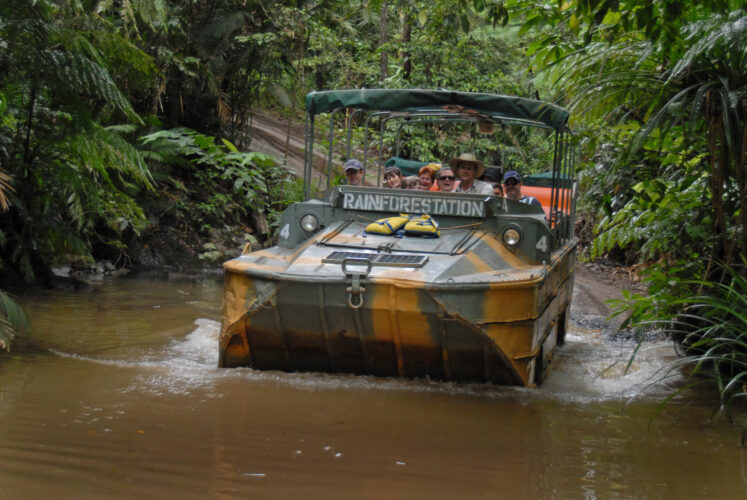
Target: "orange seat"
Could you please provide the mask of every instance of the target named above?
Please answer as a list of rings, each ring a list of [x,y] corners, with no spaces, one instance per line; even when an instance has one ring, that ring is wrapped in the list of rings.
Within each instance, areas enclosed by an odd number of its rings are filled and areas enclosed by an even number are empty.
[[[527,186],[523,184],[521,191],[523,196],[534,196],[541,204],[547,218],[550,220],[551,196],[552,188],[548,187]],[[561,210],[568,215],[567,208],[563,206],[563,202],[567,203],[570,198],[570,189],[561,189],[557,191],[560,202],[559,203]]]

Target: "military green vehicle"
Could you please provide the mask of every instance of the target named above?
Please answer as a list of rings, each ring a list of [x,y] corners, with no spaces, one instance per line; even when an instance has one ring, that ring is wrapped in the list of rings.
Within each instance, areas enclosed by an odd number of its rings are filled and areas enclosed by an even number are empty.
[[[564,341],[572,293],[576,240],[573,235],[575,197],[571,135],[567,126],[568,112],[554,105],[533,100],[489,94],[442,91],[365,89],[312,92],[306,96],[307,124],[305,177],[306,201],[289,206],[281,218],[276,246],[247,253],[225,263],[225,292],[219,362],[222,367],[246,366],[264,370],[333,372],[530,386],[541,383],[556,347]],[[475,146],[502,154],[505,169],[526,171],[530,169],[548,171],[537,186],[523,186],[542,202],[542,208],[495,196],[332,184],[336,160],[358,156],[366,173],[366,184],[379,184],[387,158],[411,155],[412,129],[419,127],[437,135],[454,156]],[[400,216],[407,222],[426,224],[429,232],[398,231],[385,235],[372,230],[378,225],[401,221]],[[328,175],[320,175],[314,143],[324,143]],[[319,115],[330,116],[323,138],[316,133]],[[327,187],[320,199],[312,198],[312,189],[321,183]],[[410,158],[420,163],[432,159]]]

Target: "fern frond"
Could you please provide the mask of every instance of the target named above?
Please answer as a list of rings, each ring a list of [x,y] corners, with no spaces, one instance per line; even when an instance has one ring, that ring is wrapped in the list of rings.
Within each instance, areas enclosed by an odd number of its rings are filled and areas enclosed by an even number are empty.
[[[735,11],[725,15],[715,15],[705,20],[694,23],[686,27],[686,40],[693,43],[679,60],[672,70],[667,84],[673,80],[680,79],[702,61],[706,61],[708,66],[721,63],[725,69],[743,77],[747,71],[747,45],[744,39],[747,32],[747,14],[743,11]]]
[[[121,136],[119,132],[132,130],[130,126],[117,125],[110,127],[104,127],[96,126],[84,132],[72,136],[65,142],[64,147],[72,161],[93,172],[110,184],[112,183],[108,172],[115,172],[122,176],[131,178],[139,184],[152,190],[152,176],[142,154],[130,143]]]
[[[56,73],[56,79],[61,85],[65,85],[64,92],[73,95],[85,94],[96,97],[114,106],[121,111],[131,120],[136,123],[141,124],[142,122],[129,101],[115,84],[105,67],[97,64],[81,54],[58,50],[47,50],[42,55],[42,61],[46,60],[46,66]]]
[[[10,183],[12,177],[8,174],[0,167],[0,206],[3,210],[7,210],[9,207],[9,202],[8,197],[5,193],[13,191],[13,187]]]
[[[0,351],[5,350],[10,350],[10,346],[15,335],[22,331],[28,330],[29,326],[28,318],[23,310],[15,301],[11,295],[0,289]]]

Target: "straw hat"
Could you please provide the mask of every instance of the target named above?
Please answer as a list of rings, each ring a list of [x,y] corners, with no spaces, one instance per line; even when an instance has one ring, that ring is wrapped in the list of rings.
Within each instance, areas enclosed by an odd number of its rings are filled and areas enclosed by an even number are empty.
[[[475,165],[476,169],[475,178],[479,178],[483,173],[485,168],[484,163],[478,160],[474,154],[470,153],[463,153],[456,157],[451,159],[449,163],[456,173],[457,168],[460,163],[471,163]]]

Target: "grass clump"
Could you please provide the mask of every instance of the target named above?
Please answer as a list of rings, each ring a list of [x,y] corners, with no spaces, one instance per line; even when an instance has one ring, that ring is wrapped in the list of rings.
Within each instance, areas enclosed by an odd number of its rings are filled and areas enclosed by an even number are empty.
[[[741,266],[721,266],[720,281],[688,280],[678,284],[690,287],[692,293],[680,298],[672,296],[651,296],[629,295],[613,304],[614,313],[632,312],[632,323],[639,331],[646,330],[665,335],[674,340],[682,357],[660,373],[655,383],[664,381],[676,372],[682,372],[689,382],[672,393],[661,404],[666,404],[679,395],[694,388],[706,388],[706,395],[717,394],[718,406],[713,412],[723,412],[730,422],[741,426],[741,445],[747,438],[747,416],[742,405],[747,395],[747,259],[743,259]],[[630,360],[629,367],[640,347],[641,339]]]

